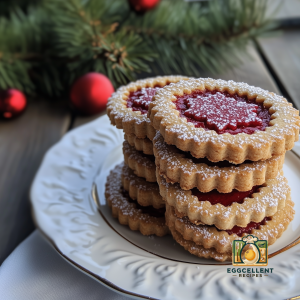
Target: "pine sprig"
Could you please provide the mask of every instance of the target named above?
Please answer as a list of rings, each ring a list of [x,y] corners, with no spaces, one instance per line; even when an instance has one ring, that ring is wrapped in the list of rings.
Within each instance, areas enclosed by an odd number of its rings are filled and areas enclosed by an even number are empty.
[[[124,26],[130,32],[135,32],[139,33],[152,51],[159,54],[159,58],[156,61],[157,65],[166,73],[181,72],[190,75],[200,75],[199,69],[206,70],[213,72],[220,72],[225,68],[229,68],[239,63],[239,52],[245,52],[248,41],[261,35],[267,32],[275,27],[273,23],[265,18],[266,5],[267,1],[243,0],[245,1],[233,0],[226,0],[192,3],[188,5],[182,1],[176,0],[165,0],[160,5],[156,11],[151,11],[141,18],[136,18],[135,14],[131,13],[130,17],[126,20]],[[172,10],[168,9],[172,6]]]
[[[137,73],[151,71],[160,74],[170,74],[179,73],[192,76],[199,76],[202,70],[213,72],[219,72],[240,63],[239,56],[246,53],[247,42],[274,29],[275,24],[266,18],[266,0],[211,0],[207,2],[188,3],[182,0],[162,0],[155,9],[141,15],[132,11],[126,0],[63,0],[31,0],[29,5],[25,5],[25,1],[21,0],[22,8],[16,6],[17,0],[14,0],[11,5],[0,18],[0,89],[14,87],[29,93],[36,93],[55,98],[65,95],[76,78],[90,71],[95,71],[106,74],[116,87],[136,78]]]
[[[117,15],[113,14],[113,10],[106,0],[106,6],[102,4],[102,9],[98,9],[99,5],[99,1],[93,0],[84,5],[81,1],[75,0],[63,2],[53,0],[49,8],[51,13],[55,14],[53,21],[53,30],[55,38],[53,48],[53,53],[57,53],[62,58],[71,58],[67,65],[71,75],[70,82],[80,75],[92,70],[107,74],[115,85],[121,84],[133,79],[136,72],[145,71],[149,71],[150,69],[146,61],[151,61],[152,54],[143,45],[142,40],[138,35],[133,32],[129,33],[123,30],[118,30],[118,23],[106,24],[108,15],[113,20],[117,20]],[[103,16],[105,16],[104,21],[101,21]]]
[[[8,19],[4,17],[0,18],[0,88],[5,89],[10,87],[14,87],[27,92],[32,92],[34,89],[34,84],[30,78],[30,68],[34,65],[34,61],[42,56],[40,52],[40,45],[39,32],[40,28],[35,25],[39,22],[32,16],[36,15],[33,9],[29,8],[30,13],[28,17],[21,9],[15,8],[10,14]]]

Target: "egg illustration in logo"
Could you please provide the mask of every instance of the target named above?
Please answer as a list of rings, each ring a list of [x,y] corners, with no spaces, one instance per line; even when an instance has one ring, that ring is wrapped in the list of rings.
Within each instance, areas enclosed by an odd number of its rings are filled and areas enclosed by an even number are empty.
[[[243,247],[241,255],[242,261],[246,264],[251,265],[256,263],[259,259],[259,252],[256,246],[257,245],[251,244],[247,244]]]
[[[252,261],[255,257],[255,252],[251,249],[250,249],[246,251],[245,254],[245,258],[250,261]]]
[[[251,266],[257,265],[264,266],[268,265],[268,240],[259,240],[255,235],[249,234],[251,235],[245,235],[239,240],[234,240],[232,244],[232,264],[235,266],[242,266],[240,265]]]

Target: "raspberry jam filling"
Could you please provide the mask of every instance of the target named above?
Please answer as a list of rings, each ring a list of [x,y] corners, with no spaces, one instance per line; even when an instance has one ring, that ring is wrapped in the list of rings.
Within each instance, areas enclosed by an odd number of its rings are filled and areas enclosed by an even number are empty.
[[[251,190],[243,192],[242,192],[235,190],[229,193],[220,193],[216,190],[213,190],[207,193],[200,192],[197,188],[192,189],[192,195],[197,196],[199,201],[208,201],[213,205],[217,204],[221,204],[225,206],[230,206],[233,202],[242,203],[244,199],[250,196],[258,190],[261,186],[254,186]]]
[[[178,96],[176,102],[176,109],[180,112],[180,116],[186,118],[188,122],[193,123],[195,127],[207,130],[215,130],[218,134],[229,133],[233,135],[240,133],[244,133],[251,134],[258,130],[263,131],[269,125],[270,117],[271,116],[267,108],[266,108],[261,104],[255,103],[255,100],[250,100],[245,96],[232,95],[227,92],[209,91],[195,91],[190,94],[185,94],[182,96]]]
[[[244,233],[249,234],[255,229],[259,229],[259,227],[265,225],[267,220],[268,221],[272,220],[272,218],[270,217],[266,217],[260,222],[252,222],[248,223],[246,227],[244,227],[234,226],[232,229],[228,230],[222,230],[213,225],[198,225],[199,227],[204,226],[210,227],[214,227],[220,232],[225,231],[230,235],[235,234],[241,237]],[[183,218],[187,223],[191,224],[187,216]]]
[[[245,227],[234,226],[231,230],[225,230],[229,235],[234,234],[238,235],[238,236],[242,237],[243,233],[247,233],[247,234],[251,233],[252,230],[257,229],[260,227],[258,226],[264,225],[266,221],[272,220],[271,219],[271,217],[265,217],[262,221],[258,223],[254,222],[251,222]],[[218,231],[222,231],[220,230],[218,229]]]
[[[134,92],[130,92],[129,96],[127,100],[127,106],[128,108],[132,108],[133,111],[140,111],[142,115],[143,114],[147,114],[148,112],[149,104],[152,100],[152,99],[155,94],[162,87],[155,86],[157,87],[153,87],[143,88],[140,90]]]
[[[128,202],[137,204],[136,205],[136,208],[142,210],[142,213],[150,215],[150,216],[158,218],[165,217],[165,207],[157,209],[152,206],[142,206],[136,201],[131,198],[130,197],[128,192],[123,188],[122,187],[122,192],[123,196],[127,198]]]

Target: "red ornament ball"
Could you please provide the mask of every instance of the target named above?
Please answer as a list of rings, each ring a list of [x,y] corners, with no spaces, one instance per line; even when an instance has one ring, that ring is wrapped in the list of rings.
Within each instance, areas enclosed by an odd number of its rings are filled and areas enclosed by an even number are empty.
[[[114,91],[114,88],[111,82],[105,75],[98,73],[89,73],[76,80],[71,89],[70,96],[71,101],[74,107],[82,114],[91,115],[99,113],[106,108],[107,101]]]
[[[138,12],[144,12],[152,9],[158,4],[160,0],[129,0],[129,3],[134,10]]]
[[[0,92],[0,113],[4,118],[8,119],[13,118],[21,114],[24,110],[27,104],[27,101],[25,96],[23,93],[16,89],[8,89],[8,90]]]

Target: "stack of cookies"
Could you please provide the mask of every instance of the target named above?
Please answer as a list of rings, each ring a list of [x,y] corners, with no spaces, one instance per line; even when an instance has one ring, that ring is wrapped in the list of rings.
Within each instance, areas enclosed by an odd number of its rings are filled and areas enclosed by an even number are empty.
[[[105,196],[112,211],[113,216],[118,219],[121,224],[128,225],[131,230],[138,230],[145,235],[149,235],[154,234],[158,236],[162,236],[168,234],[169,230],[165,223],[165,203],[160,194],[156,178],[155,158],[153,154],[153,146],[152,141],[157,131],[151,126],[150,121],[147,116],[149,104],[156,92],[165,86],[179,81],[189,79],[178,76],[163,77],[151,78],[134,82],[120,88],[112,96],[108,101],[107,112],[112,124],[123,130],[125,140],[123,144],[124,163],[115,167],[111,172],[107,179]]]
[[[156,173],[161,195],[166,203],[166,223],[176,241],[191,253],[200,257],[211,258],[221,261],[232,260],[232,240],[241,240],[244,235],[252,234],[263,240],[268,240],[269,245],[273,244],[287,228],[294,216],[293,204],[287,180],[283,175],[282,168],[286,151],[291,149],[298,139],[300,122],[298,112],[282,97],[243,83],[209,79],[192,79],[167,86],[156,93],[149,107],[148,116],[157,132],[153,140],[153,149],[156,165]]]
[[[125,138],[123,149],[125,163],[116,167],[109,175],[106,186],[106,196],[114,217],[118,218],[120,223],[127,225],[133,230],[138,230],[145,235],[154,234],[161,236],[170,232],[175,240],[193,255],[223,261],[232,259],[232,240],[238,240],[250,233],[271,245],[280,237],[294,217],[293,204],[290,189],[282,171],[285,153],[292,148],[299,135],[300,119],[297,111],[282,97],[261,89],[242,83],[209,79],[192,79],[176,76],[145,79],[122,87],[108,100],[107,112],[113,125],[124,130]]]

